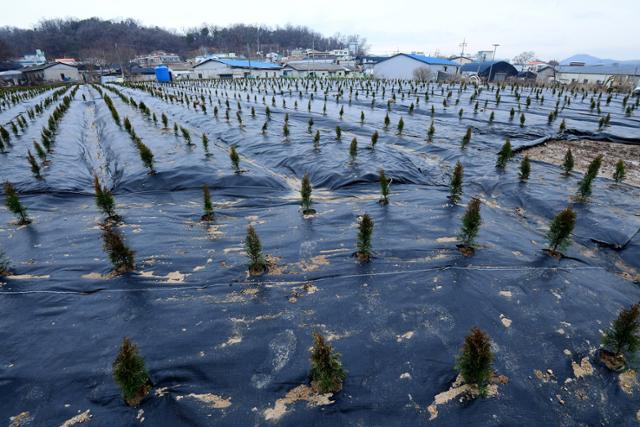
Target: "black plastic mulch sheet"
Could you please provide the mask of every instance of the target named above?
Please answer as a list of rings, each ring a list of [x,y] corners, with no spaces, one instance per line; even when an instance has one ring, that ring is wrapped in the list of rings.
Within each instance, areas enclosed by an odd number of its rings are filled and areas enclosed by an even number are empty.
[[[311,332],[322,332],[340,354],[349,377],[332,405],[308,407],[305,401],[292,404],[277,422],[282,425],[635,425],[639,389],[629,396],[618,386],[618,377],[599,365],[594,355],[604,331],[620,309],[640,300],[639,287],[631,280],[640,268],[640,189],[598,177],[589,203],[572,202],[581,174],[565,177],[558,166],[533,161],[530,181],[518,182],[518,156],[499,174],[494,167],[496,154],[507,136],[516,148],[556,137],[561,119],[566,119],[567,136],[636,144],[640,141],[638,114],[626,117],[618,94],[601,114],[611,113],[611,126],[598,132],[598,115],[578,95],[551,126],[546,123],[557,98],[545,89],[545,103],[524,104],[529,89],[522,89],[525,126],[509,119],[509,109],[517,104],[507,88],[497,109],[488,88],[479,97],[481,109],[474,115],[470,88],[462,93],[460,103],[444,110],[439,87],[409,115],[408,106],[416,97],[398,98],[390,113],[389,130],[382,128],[390,86],[383,100],[379,90],[375,109],[361,88],[358,99],[334,101],[337,82],[332,84],[325,117],[320,89],[307,113],[308,93],[284,92],[271,107],[271,90],[265,96],[272,113],[266,135],[260,132],[266,116],[261,94],[241,92],[243,127],[238,126],[233,87],[186,83],[182,87],[158,86],[169,93],[212,94],[218,89],[222,102],[217,120],[209,103],[207,113],[164,101],[138,89],[115,87],[128,97],[144,102],[159,119],[162,113],[191,132],[193,147],[108,91],[122,119],[128,117],[140,138],[155,152],[157,176],[148,175],[128,134],[116,125],[97,90],[82,85],[61,122],[43,181],[33,179],[24,156],[57,103],[37,118],[0,158],[0,180],[14,182],[34,221],[20,228],[6,209],[0,210],[0,242],[12,264],[13,276],[3,279],[0,289],[0,424],[21,413],[33,425],[57,425],[88,409],[92,417],[85,425],[271,425],[264,413],[293,388],[308,381]],[[438,416],[430,422],[427,408],[437,394],[448,389],[456,376],[455,359],[465,335],[476,325],[492,336],[496,372],[510,378],[496,397],[438,406]],[[119,228],[136,254],[136,272],[107,279],[111,268],[103,248],[91,182],[94,171],[113,191],[124,222]],[[138,409],[126,407],[111,376],[111,366],[124,335],[131,337],[144,357],[155,388]],[[550,219],[571,203],[578,217],[572,244],[561,261],[543,254]],[[482,199],[482,223],[475,256],[467,258],[458,253],[455,240],[466,204],[473,195]],[[248,223],[255,226],[265,250],[279,265],[262,277],[247,277],[243,241]],[[354,256],[358,217],[366,212],[374,218],[373,261],[361,266]],[[457,159],[465,166],[464,196],[458,207],[447,203],[449,176]],[[310,176],[317,215],[304,219],[299,210],[299,181],[306,172]],[[210,187],[216,216],[210,224],[199,222],[202,212],[201,185]],[[390,206],[379,205],[378,172],[382,167],[392,180]],[[191,395],[210,394],[230,399],[231,405],[219,410]],[[576,380],[570,363],[590,359],[594,374]],[[227,151],[236,144],[244,173],[234,175]],[[315,151],[307,122],[311,115],[321,134],[320,149]],[[433,143],[425,141],[433,104],[435,108]],[[463,150],[459,145],[468,125],[474,129],[470,144]],[[199,140],[203,132],[209,136],[211,155],[206,157]],[[230,122],[224,120],[224,88],[230,99]],[[290,137],[281,136],[285,111],[289,114]],[[360,145],[355,160],[348,153],[354,136]],[[375,149],[367,148],[374,129],[381,134]],[[538,379],[533,371],[554,372],[549,382]],[[402,136],[395,133],[400,115],[406,124]],[[342,140],[335,140],[335,125],[342,126]],[[489,111],[496,111],[494,124],[488,124]]]

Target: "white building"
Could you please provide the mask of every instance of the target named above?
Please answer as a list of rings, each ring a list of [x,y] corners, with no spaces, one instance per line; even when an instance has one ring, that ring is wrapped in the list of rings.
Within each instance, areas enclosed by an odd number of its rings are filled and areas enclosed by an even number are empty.
[[[426,56],[414,54],[408,54],[400,53],[376,63],[373,68],[373,74],[375,78],[396,79],[407,79],[405,80],[415,79],[417,70],[424,70],[429,76],[429,80],[436,80],[441,73],[456,74],[459,64],[447,59]]]
[[[46,59],[45,55],[43,51],[39,49],[37,49],[34,54],[30,54],[24,55],[21,59],[17,60],[21,67],[29,67],[38,65],[42,65],[46,63]]]
[[[556,67],[556,80],[562,83],[569,84],[573,83],[602,85],[607,86],[627,85],[636,86],[640,80],[640,64],[614,64],[610,65],[596,65],[560,66]]]
[[[288,77],[346,77],[351,71],[351,69],[342,65],[332,63],[308,61],[293,61],[286,64],[283,68],[283,76]]]
[[[56,82],[77,82],[81,80],[80,74],[76,66],[62,63],[53,62],[47,64],[27,67],[21,70],[25,79],[29,83]]]
[[[213,79],[220,78],[225,79],[250,77],[261,78],[273,78],[281,76],[282,73],[281,66],[272,63],[242,59],[209,59],[194,66],[194,77],[200,79]]]

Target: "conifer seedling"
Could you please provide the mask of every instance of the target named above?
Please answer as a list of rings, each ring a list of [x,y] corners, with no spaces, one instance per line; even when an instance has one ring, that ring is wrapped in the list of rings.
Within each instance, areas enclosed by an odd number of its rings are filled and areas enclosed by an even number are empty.
[[[397,127],[398,134],[401,135],[403,131],[404,127],[404,121],[402,117],[400,117]]]
[[[462,376],[466,384],[478,387],[481,395],[485,395],[487,386],[493,372],[492,364],[493,358],[490,339],[488,335],[475,326],[466,337],[457,360],[457,368]]]
[[[579,184],[578,191],[578,200],[584,201],[588,199],[591,194],[592,190],[592,185],[593,181],[597,176],[602,162],[603,156],[599,154],[589,165],[587,171],[582,179]]]
[[[320,138],[320,131],[318,130],[317,129],[313,139],[314,148],[317,149],[319,148]]]
[[[239,164],[240,159],[236,149],[235,146],[231,146],[229,153],[231,163],[233,170],[234,168],[235,173],[240,173],[240,169]]]
[[[375,148],[375,144],[376,145],[379,138],[379,134],[377,130],[372,134],[371,139],[371,148]]]
[[[569,175],[569,173],[573,170],[574,164],[574,160],[571,149],[569,148],[568,148],[564,158],[563,165],[563,169],[565,173],[565,175]]]
[[[359,229],[357,241],[357,258],[362,262],[368,262],[371,256],[372,236],[373,229],[374,225],[374,221],[369,215],[365,213],[362,217],[359,225]]]
[[[528,155],[525,155],[521,162],[519,176],[521,181],[527,181],[529,177],[531,169],[530,159],[529,159]]]
[[[462,140],[462,148],[465,148],[466,146],[470,141],[472,136],[472,128],[470,127],[468,127],[464,136]]]
[[[562,251],[568,247],[570,243],[571,234],[574,228],[576,220],[576,215],[572,208],[568,207],[556,215],[552,221],[548,232],[547,237],[549,244],[549,251],[553,256],[558,255],[558,250]]]
[[[130,249],[125,243],[122,237],[114,227],[108,225],[103,228],[103,246],[108,255],[114,269],[115,274],[125,273],[133,271],[135,268],[135,263],[134,258],[135,252]]]
[[[303,215],[308,215],[315,214],[315,210],[311,208],[312,202],[311,196],[312,192],[312,189],[309,176],[308,174],[305,174],[302,180],[301,185],[301,191],[300,189],[302,211]]]
[[[622,370],[627,363],[627,359],[631,362],[636,362],[635,354],[640,348],[640,306],[636,302],[628,309],[622,309],[617,318],[606,332],[603,338],[603,344],[604,348],[600,353],[600,358],[610,370]]]
[[[40,166],[30,150],[28,150],[27,155],[27,159],[30,165],[32,173],[37,179],[41,179],[42,178],[41,174],[41,170]]]
[[[334,351],[331,345],[327,343],[323,337],[317,333],[313,333],[314,343],[311,352],[311,386],[314,391],[319,394],[336,393],[342,390],[343,382],[346,377],[346,373],[343,368],[340,361],[340,355]]]
[[[428,141],[430,141],[431,142],[435,133],[435,128],[434,121],[432,120],[429,128],[427,136],[428,136]]]
[[[10,275],[10,263],[2,249],[0,249],[0,276]]]
[[[390,193],[390,179],[387,178],[384,170],[380,169],[379,173],[379,177],[380,189],[382,198],[378,202],[383,205],[388,205],[389,201],[388,197]]]
[[[152,175],[156,173],[154,167],[154,156],[152,152],[142,141],[138,139],[136,143],[139,153],[141,160],[145,166],[149,169],[149,174]]]
[[[103,187],[100,183],[98,176],[94,174],[94,191],[96,200],[96,204],[99,209],[107,216],[107,219],[114,220],[119,219],[115,212],[115,201],[111,191],[107,187]]]
[[[267,271],[267,264],[262,254],[262,247],[258,236],[253,226],[249,225],[247,229],[247,235],[244,244],[249,260],[249,266],[248,266],[250,275],[259,275]]]
[[[212,221],[214,217],[214,212],[209,189],[206,183],[203,186],[203,210],[204,212],[201,218],[202,221]]]
[[[30,224],[31,220],[28,215],[27,210],[22,204],[19,198],[17,191],[13,185],[13,184],[7,181],[4,184],[5,201],[6,205],[10,212],[15,214],[18,220],[18,225],[23,225]]]
[[[206,154],[210,153],[209,152],[208,148],[209,144],[209,140],[206,134],[204,133],[203,132],[201,140],[202,142],[203,148]]]
[[[342,131],[340,126],[336,126],[335,133],[336,131],[336,139],[338,140],[342,139],[341,138]]]
[[[116,359],[113,363],[113,377],[115,381],[121,389],[125,402],[130,406],[137,406],[147,395],[151,388],[151,382],[145,366],[144,360],[139,354],[138,349],[129,338],[125,337],[123,341]]]
[[[462,224],[460,234],[460,239],[462,243],[459,247],[465,256],[471,255],[474,251],[475,239],[478,233],[481,224],[480,205],[481,203],[479,199],[474,197],[470,201],[462,220]]]
[[[450,181],[449,198],[453,204],[457,204],[459,201],[463,191],[462,187],[463,179],[464,169],[460,161],[457,161]]]
[[[510,140],[511,139],[507,138],[500,151],[498,154],[498,158],[496,162],[496,168],[501,169],[505,168],[508,161],[513,155]]]
[[[626,175],[626,168],[625,163],[624,161],[620,159],[616,164],[615,166],[615,170],[613,174],[613,179],[618,183],[623,181]]]
[[[354,159],[357,155],[357,139],[354,137],[351,142],[350,144],[350,148],[349,150],[351,158]]]

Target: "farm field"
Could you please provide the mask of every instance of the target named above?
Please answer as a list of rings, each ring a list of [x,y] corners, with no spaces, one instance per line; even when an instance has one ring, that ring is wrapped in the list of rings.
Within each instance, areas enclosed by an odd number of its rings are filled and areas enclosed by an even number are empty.
[[[88,85],[46,89],[5,105],[0,111],[0,122],[10,135],[0,155],[0,182],[11,181],[33,222],[21,226],[2,200],[0,211],[0,244],[10,265],[6,276],[0,276],[0,386],[2,423],[15,416],[27,425],[57,425],[84,413],[89,425],[457,425],[633,425],[640,416],[639,388],[634,377],[609,371],[597,360],[602,334],[622,309],[640,301],[640,189],[637,185],[638,159],[617,156],[617,148],[640,145],[639,99],[622,94],[544,87],[419,83],[406,81],[258,79],[254,80]],[[457,375],[455,361],[466,334],[476,325],[491,337],[494,372],[502,377],[485,399],[434,398],[450,389]],[[154,388],[137,409],[126,406],[112,376],[112,365],[125,335],[133,339],[144,359]],[[321,333],[339,354],[347,374],[342,391],[334,395],[317,395],[302,386],[309,383],[309,352],[315,331]],[[559,258],[546,254],[548,226],[556,215],[570,205],[577,216],[571,243]],[[591,195],[583,200],[575,196],[586,167],[598,153],[599,142],[607,159],[626,161],[630,181],[615,182],[610,161],[594,181]],[[134,271],[116,274],[104,247],[105,228],[118,235],[135,254]],[[479,198],[482,221],[472,256],[458,248],[462,218],[472,198]],[[244,241],[250,224],[259,236],[269,271],[260,275],[249,275]],[[546,161],[540,144],[558,139],[575,149],[577,171],[564,173],[557,153]],[[107,222],[95,203],[94,176],[113,193],[118,221]],[[356,255],[358,229],[364,213],[374,220],[370,262]],[[450,180],[457,161],[465,168],[459,203],[450,201]],[[314,214],[303,215],[300,204],[301,180],[310,177]],[[42,157],[35,146],[58,106],[63,106]],[[508,138],[515,152],[502,171],[496,167],[497,155]],[[380,169],[390,182],[389,204],[380,203]],[[203,185],[210,191],[213,216],[203,221]],[[519,177],[523,154],[532,153],[529,179]],[[145,148],[153,154],[152,162],[140,158]],[[240,157],[236,165],[230,158],[232,147]],[[589,140],[589,149],[579,150],[582,140]],[[32,153],[38,172],[26,160]]]

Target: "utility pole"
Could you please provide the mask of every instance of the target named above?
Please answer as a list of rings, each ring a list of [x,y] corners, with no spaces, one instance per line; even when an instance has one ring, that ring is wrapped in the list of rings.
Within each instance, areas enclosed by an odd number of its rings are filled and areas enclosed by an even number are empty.
[[[465,47],[469,44],[467,43],[466,42],[466,38],[464,38],[462,43],[459,46],[461,47],[461,51],[460,56],[463,57],[464,57],[464,55]]]
[[[499,46],[501,45],[497,44],[493,44],[494,49],[493,53],[492,62],[489,70],[488,81],[492,80],[491,79],[491,75],[493,66],[495,61],[495,56],[498,45]]]
[[[249,43],[247,43],[247,54],[249,70],[249,74],[248,76],[250,79],[251,75],[251,70],[252,72],[251,65],[251,60],[250,56]]]

